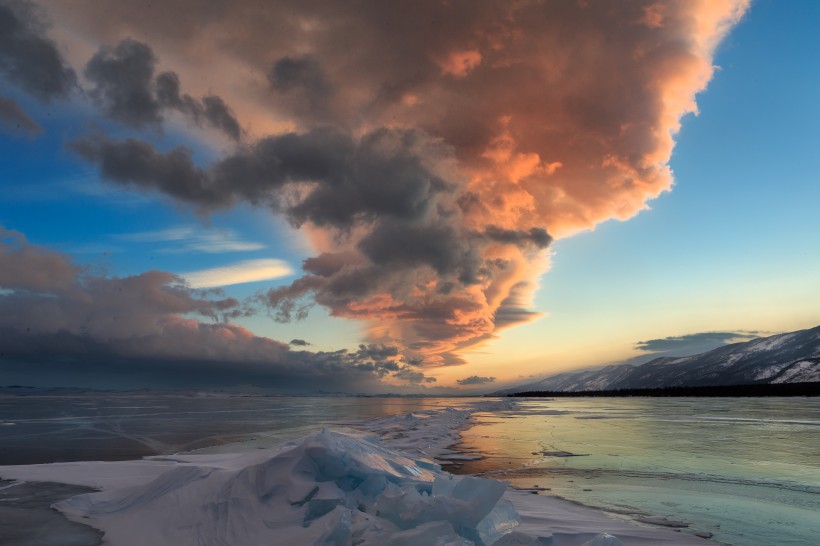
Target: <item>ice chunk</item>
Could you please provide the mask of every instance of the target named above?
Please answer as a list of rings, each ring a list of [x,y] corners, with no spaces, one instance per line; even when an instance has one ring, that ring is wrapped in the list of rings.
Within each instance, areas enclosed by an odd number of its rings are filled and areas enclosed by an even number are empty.
[[[483,543],[487,545],[491,545],[518,526],[520,521],[520,516],[511,502],[507,500],[501,500],[495,506],[476,526],[476,532]]]
[[[518,515],[510,503],[501,499],[506,483],[471,476],[454,478],[434,467],[383,446],[379,443],[326,430],[286,449],[272,451],[269,457],[254,456],[246,466],[217,468],[186,463],[171,468],[149,483],[74,497],[58,504],[58,508],[105,531],[107,540],[119,546],[172,546],[195,543],[204,546],[224,544],[311,544],[327,546],[360,545],[490,546],[519,523]]]
[[[324,546],[348,546],[351,542],[352,514],[350,510],[344,510],[339,512],[336,520],[331,522],[327,531],[324,535],[314,542],[314,544]]]
[[[582,546],[623,546],[622,542],[616,537],[612,535],[604,533],[606,534],[600,534],[595,537],[591,540],[584,543]]]
[[[492,546],[539,546],[539,541],[535,537],[519,532],[514,531],[505,535],[493,543]]]
[[[388,546],[418,546],[422,545],[439,546],[474,546],[472,542],[465,539],[457,535],[452,526],[447,522],[440,521],[423,524],[411,529],[394,534],[388,543]]]
[[[307,528],[311,522],[329,513],[340,504],[340,499],[312,499],[307,504],[307,509],[304,516],[303,525]]]
[[[491,511],[503,494],[507,487],[506,483],[470,476],[465,476],[455,485],[450,496],[465,503],[466,512],[463,514],[465,522],[469,527],[475,527]]]
[[[454,488],[458,484],[459,480],[455,476],[447,474],[442,474],[436,476],[433,482],[432,494],[435,496],[451,496]]]

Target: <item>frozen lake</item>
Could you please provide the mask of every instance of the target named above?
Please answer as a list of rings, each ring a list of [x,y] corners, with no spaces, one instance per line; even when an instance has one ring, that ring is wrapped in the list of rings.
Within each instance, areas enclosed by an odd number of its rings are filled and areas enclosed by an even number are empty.
[[[523,488],[549,488],[544,494],[553,494],[588,505],[632,515],[666,516],[690,523],[693,529],[708,531],[720,542],[742,546],[820,544],[816,522],[820,516],[820,398],[712,399],[680,399],[592,398],[588,399],[517,400],[514,410],[474,413],[475,425],[465,432],[458,448],[469,456],[455,457],[450,471],[488,474]],[[1,465],[90,460],[128,460],[145,456],[195,450],[200,453],[254,450],[300,437],[327,425],[342,429],[353,421],[452,407],[470,407],[476,399],[428,398],[286,397],[135,394],[131,393],[66,396],[0,396],[0,461]],[[471,455],[485,457],[469,461]]]
[[[541,486],[564,498],[618,512],[660,515],[691,522],[694,527],[712,532],[716,540],[740,546],[820,544],[820,414],[820,398],[696,398],[661,399],[657,398],[561,398],[549,400],[523,400],[513,412],[475,414],[478,424],[462,435],[461,450],[485,454],[487,459],[464,462],[460,472],[485,473],[523,487]]]
[[[429,398],[293,397],[235,396],[212,394],[185,395],[171,394],[108,393],[85,395],[27,396],[0,395],[0,465],[29,464],[92,460],[128,460],[150,455],[168,454],[241,443],[243,448],[254,446],[265,447],[303,436],[339,422],[370,419],[449,406],[463,407],[475,399]]]

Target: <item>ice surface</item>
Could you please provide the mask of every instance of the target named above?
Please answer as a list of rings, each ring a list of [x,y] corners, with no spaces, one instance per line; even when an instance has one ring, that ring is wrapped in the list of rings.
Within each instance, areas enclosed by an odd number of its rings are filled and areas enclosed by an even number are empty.
[[[607,534],[599,534],[593,539],[583,544],[583,546],[622,546],[622,542],[614,536]]]
[[[470,411],[449,408],[371,421],[359,427],[368,432],[356,437],[327,431],[279,447],[245,453],[199,455],[182,454],[137,461],[65,463],[0,467],[0,477],[24,481],[49,481],[94,487],[102,492],[76,496],[54,505],[75,521],[104,530],[106,543],[116,546],[299,544],[346,546],[358,545],[419,546],[580,546],[607,532],[618,536],[619,542],[603,542],[594,546],[704,545],[703,539],[662,528],[647,528],[612,519],[604,513],[555,498],[510,490],[501,482],[473,477],[453,477],[428,457],[450,452],[459,432],[471,424]],[[509,410],[512,400],[477,402],[474,411]]]
[[[324,430],[285,450],[244,468],[232,469],[185,463],[178,464],[147,483],[78,496],[58,503],[56,507],[76,520],[89,523],[105,531],[107,540],[116,545],[243,544],[279,543],[306,544],[361,544],[489,546],[519,524],[518,515],[510,501],[500,500],[506,488],[506,483],[471,476],[457,477],[447,476],[433,462],[410,458],[371,440]]]

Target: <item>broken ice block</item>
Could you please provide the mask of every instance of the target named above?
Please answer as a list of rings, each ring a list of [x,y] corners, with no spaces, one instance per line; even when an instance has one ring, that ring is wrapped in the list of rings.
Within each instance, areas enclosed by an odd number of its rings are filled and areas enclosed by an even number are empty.
[[[417,546],[421,545],[440,546],[473,546],[473,543],[456,535],[452,525],[446,522],[440,521],[436,521],[423,524],[411,529],[394,534],[388,543],[388,546]]]
[[[520,517],[518,513],[511,502],[507,500],[501,500],[496,505],[479,523],[476,527],[476,532],[483,543],[487,545],[492,545],[499,539],[506,534],[511,532],[513,528],[519,525]]]
[[[450,496],[464,502],[467,506],[467,512],[463,514],[464,522],[470,527],[475,527],[491,511],[503,494],[507,487],[506,483],[494,480],[489,480],[465,475],[454,487]]]

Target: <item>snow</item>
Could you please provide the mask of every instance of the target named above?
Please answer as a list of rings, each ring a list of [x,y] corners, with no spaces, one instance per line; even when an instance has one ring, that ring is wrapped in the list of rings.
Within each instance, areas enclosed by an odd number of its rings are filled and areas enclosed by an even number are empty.
[[[820,381],[820,363],[807,360],[803,360],[791,365],[784,373],[772,381],[772,383],[786,383],[811,382]]]
[[[459,432],[470,425],[470,411],[448,408],[442,411],[410,414],[360,424],[361,433],[345,434],[328,430],[282,446],[240,454],[186,454],[120,462],[89,462],[0,467],[0,477],[24,481],[48,481],[90,486],[101,490],[63,500],[53,506],[72,520],[104,531],[106,543],[114,546],[241,545],[272,544],[438,546],[605,546],[705,544],[702,538],[660,527],[642,526],[538,492],[514,491],[504,482],[472,476],[454,476],[444,471],[431,457],[448,453]],[[477,403],[473,411],[492,411],[511,407],[511,401]]]
[[[735,364],[739,360],[746,356],[745,353],[737,353],[729,355],[727,361],[720,363],[720,367],[727,368]]]
[[[757,372],[754,376],[754,380],[759,380],[768,379],[776,375],[789,366],[792,363],[784,363],[780,364],[775,364],[767,366],[757,370]],[[772,382],[778,382],[777,380]]]
[[[754,342],[747,348],[745,352],[771,351],[780,347],[785,343],[796,336],[800,331],[786,334],[773,336]]]

